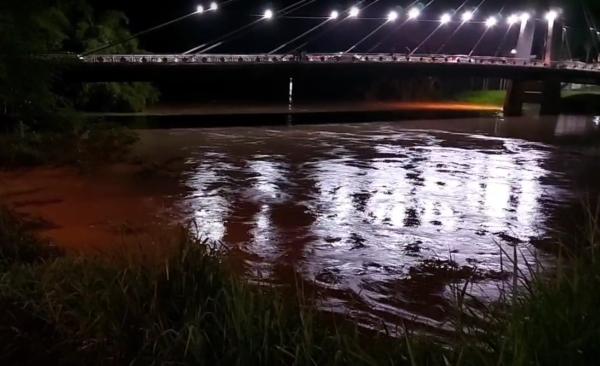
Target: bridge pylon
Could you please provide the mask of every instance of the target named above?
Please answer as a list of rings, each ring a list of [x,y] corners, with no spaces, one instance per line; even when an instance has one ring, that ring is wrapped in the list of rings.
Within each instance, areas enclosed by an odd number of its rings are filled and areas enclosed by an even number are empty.
[[[519,59],[526,60],[531,59],[532,54],[533,44],[535,33],[535,23],[532,21],[522,20],[516,50],[517,52],[515,56]]]

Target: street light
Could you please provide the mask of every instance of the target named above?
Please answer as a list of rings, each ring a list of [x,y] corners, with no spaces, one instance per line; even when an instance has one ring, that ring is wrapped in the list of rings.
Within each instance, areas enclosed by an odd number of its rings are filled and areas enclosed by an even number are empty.
[[[511,14],[507,19],[507,23],[510,27],[511,26],[518,22],[519,18],[516,14]]]
[[[209,8],[209,10],[214,11],[218,10],[218,6],[217,2],[211,2]]]
[[[551,10],[546,13],[545,18],[549,23],[553,23],[558,17],[558,12],[555,10]]]
[[[396,11],[390,11],[388,14],[387,19],[389,22],[393,22],[397,20],[399,15],[398,14]]]
[[[420,16],[421,12],[419,8],[415,7],[414,7],[410,9],[408,13],[408,19],[412,20],[416,19]]]
[[[349,16],[355,18],[359,15],[360,11],[358,7],[354,6],[350,8],[349,12]]]
[[[530,17],[531,17],[529,13],[525,12],[524,12],[520,15],[520,19],[522,23],[525,23],[529,21]]]
[[[462,14],[461,18],[463,22],[464,23],[468,22],[472,20],[474,15],[473,11],[468,10],[470,11],[466,11]]]
[[[273,18],[273,14],[274,15],[272,10],[268,9],[264,11],[263,18],[269,20]]]
[[[337,19],[339,16],[339,12],[335,10],[334,10],[330,13],[330,17],[329,18],[333,20],[333,19]]]
[[[202,5],[198,5],[196,9],[196,13],[200,14],[204,12],[204,7]]]
[[[452,17],[451,16],[449,13],[445,13],[441,16],[440,21],[441,24],[446,24],[450,22]]]
[[[496,17],[492,16],[485,21],[485,23],[486,27],[491,28],[495,26],[496,26],[498,21]]]

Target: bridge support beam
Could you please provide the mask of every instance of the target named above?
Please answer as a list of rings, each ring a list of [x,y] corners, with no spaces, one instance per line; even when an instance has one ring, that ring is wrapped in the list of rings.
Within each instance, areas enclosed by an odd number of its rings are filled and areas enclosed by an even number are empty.
[[[525,87],[525,82],[521,80],[512,80],[509,85],[505,99],[504,104],[503,110],[505,116],[521,116],[523,112],[524,97]]]
[[[560,113],[561,109],[561,84],[559,80],[552,79],[548,79],[543,81],[539,81],[511,80],[505,100],[504,107],[504,112],[505,116],[521,116],[523,113],[523,105],[527,103],[540,105],[540,115],[556,115]]]
[[[561,108],[561,85],[560,81],[556,80],[544,80],[542,88],[542,98],[540,112],[541,115],[556,115],[560,114]]]

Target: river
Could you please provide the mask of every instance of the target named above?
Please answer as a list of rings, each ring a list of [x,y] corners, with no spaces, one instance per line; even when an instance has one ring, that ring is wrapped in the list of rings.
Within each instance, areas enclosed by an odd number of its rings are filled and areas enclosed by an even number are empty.
[[[484,118],[290,126],[139,130],[140,140],[134,149],[135,160],[84,174],[65,168],[42,168],[0,173],[0,200],[36,220],[41,233],[71,252],[111,252],[132,245],[148,252],[156,250],[162,236],[169,236],[164,223],[193,223],[194,233],[212,242],[221,242],[236,270],[252,279],[277,283],[300,281],[319,291],[322,308],[349,316],[365,324],[406,320],[437,328],[444,327],[454,287],[468,283],[468,291],[483,300],[494,300],[502,288],[509,285],[512,269],[503,251],[511,254],[517,245],[520,258],[532,264],[547,262],[550,254],[540,247],[548,244],[561,209],[599,182],[594,173],[595,159],[574,147],[598,135],[600,118],[565,116],[557,118]]]

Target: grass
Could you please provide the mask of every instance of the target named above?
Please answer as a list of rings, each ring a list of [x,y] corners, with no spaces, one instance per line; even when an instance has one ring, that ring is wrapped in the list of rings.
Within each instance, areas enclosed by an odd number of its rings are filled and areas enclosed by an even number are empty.
[[[575,91],[565,90],[562,93],[561,108],[563,113],[574,114],[595,114],[600,113],[599,103],[600,99],[600,90],[597,88],[587,88]],[[470,91],[459,94],[454,98],[456,101],[481,105],[486,105],[502,107],[504,104],[506,94],[506,90],[479,90],[477,91]]]
[[[502,90],[483,90],[479,91],[475,91],[465,92],[455,97],[456,100],[461,102],[477,104],[481,105],[502,106],[504,105],[504,100],[506,95],[506,91]]]
[[[126,264],[103,258],[46,257],[32,261],[31,255],[16,255],[12,249],[6,251],[5,265],[0,280],[0,364],[48,364],[49,360],[61,365],[76,364],[102,365],[125,364],[169,364],[280,365],[405,364],[409,363],[405,342],[370,332],[360,331],[352,325],[316,311],[314,304],[297,288],[286,294],[266,286],[250,285],[230,274],[215,250],[183,233],[179,241],[179,250],[160,265],[132,261]],[[3,239],[28,238],[27,229],[10,218],[2,223]],[[35,250],[36,243],[28,239],[20,242]]]
[[[298,286],[285,289],[247,283],[230,272],[219,253],[206,244],[190,237],[185,231],[175,240],[178,250],[159,264],[124,259],[64,257],[30,235],[30,228],[5,210],[0,213],[0,363],[26,365],[46,364],[69,365],[184,365],[188,364],[255,365],[581,365],[594,363],[600,353],[600,250],[597,230],[586,231],[586,241],[570,246],[561,254],[555,271],[538,274],[532,269],[531,276],[519,277],[523,284],[520,293],[497,304],[487,305],[474,303],[461,286],[456,288],[456,337],[442,341],[437,338],[412,333],[401,326],[405,336],[397,338],[386,335],[385,329],[374,331],[360,329],[343,319],[316,310],[316,302]],[[597,227],[597,221],[590,218],[588,227]]]

